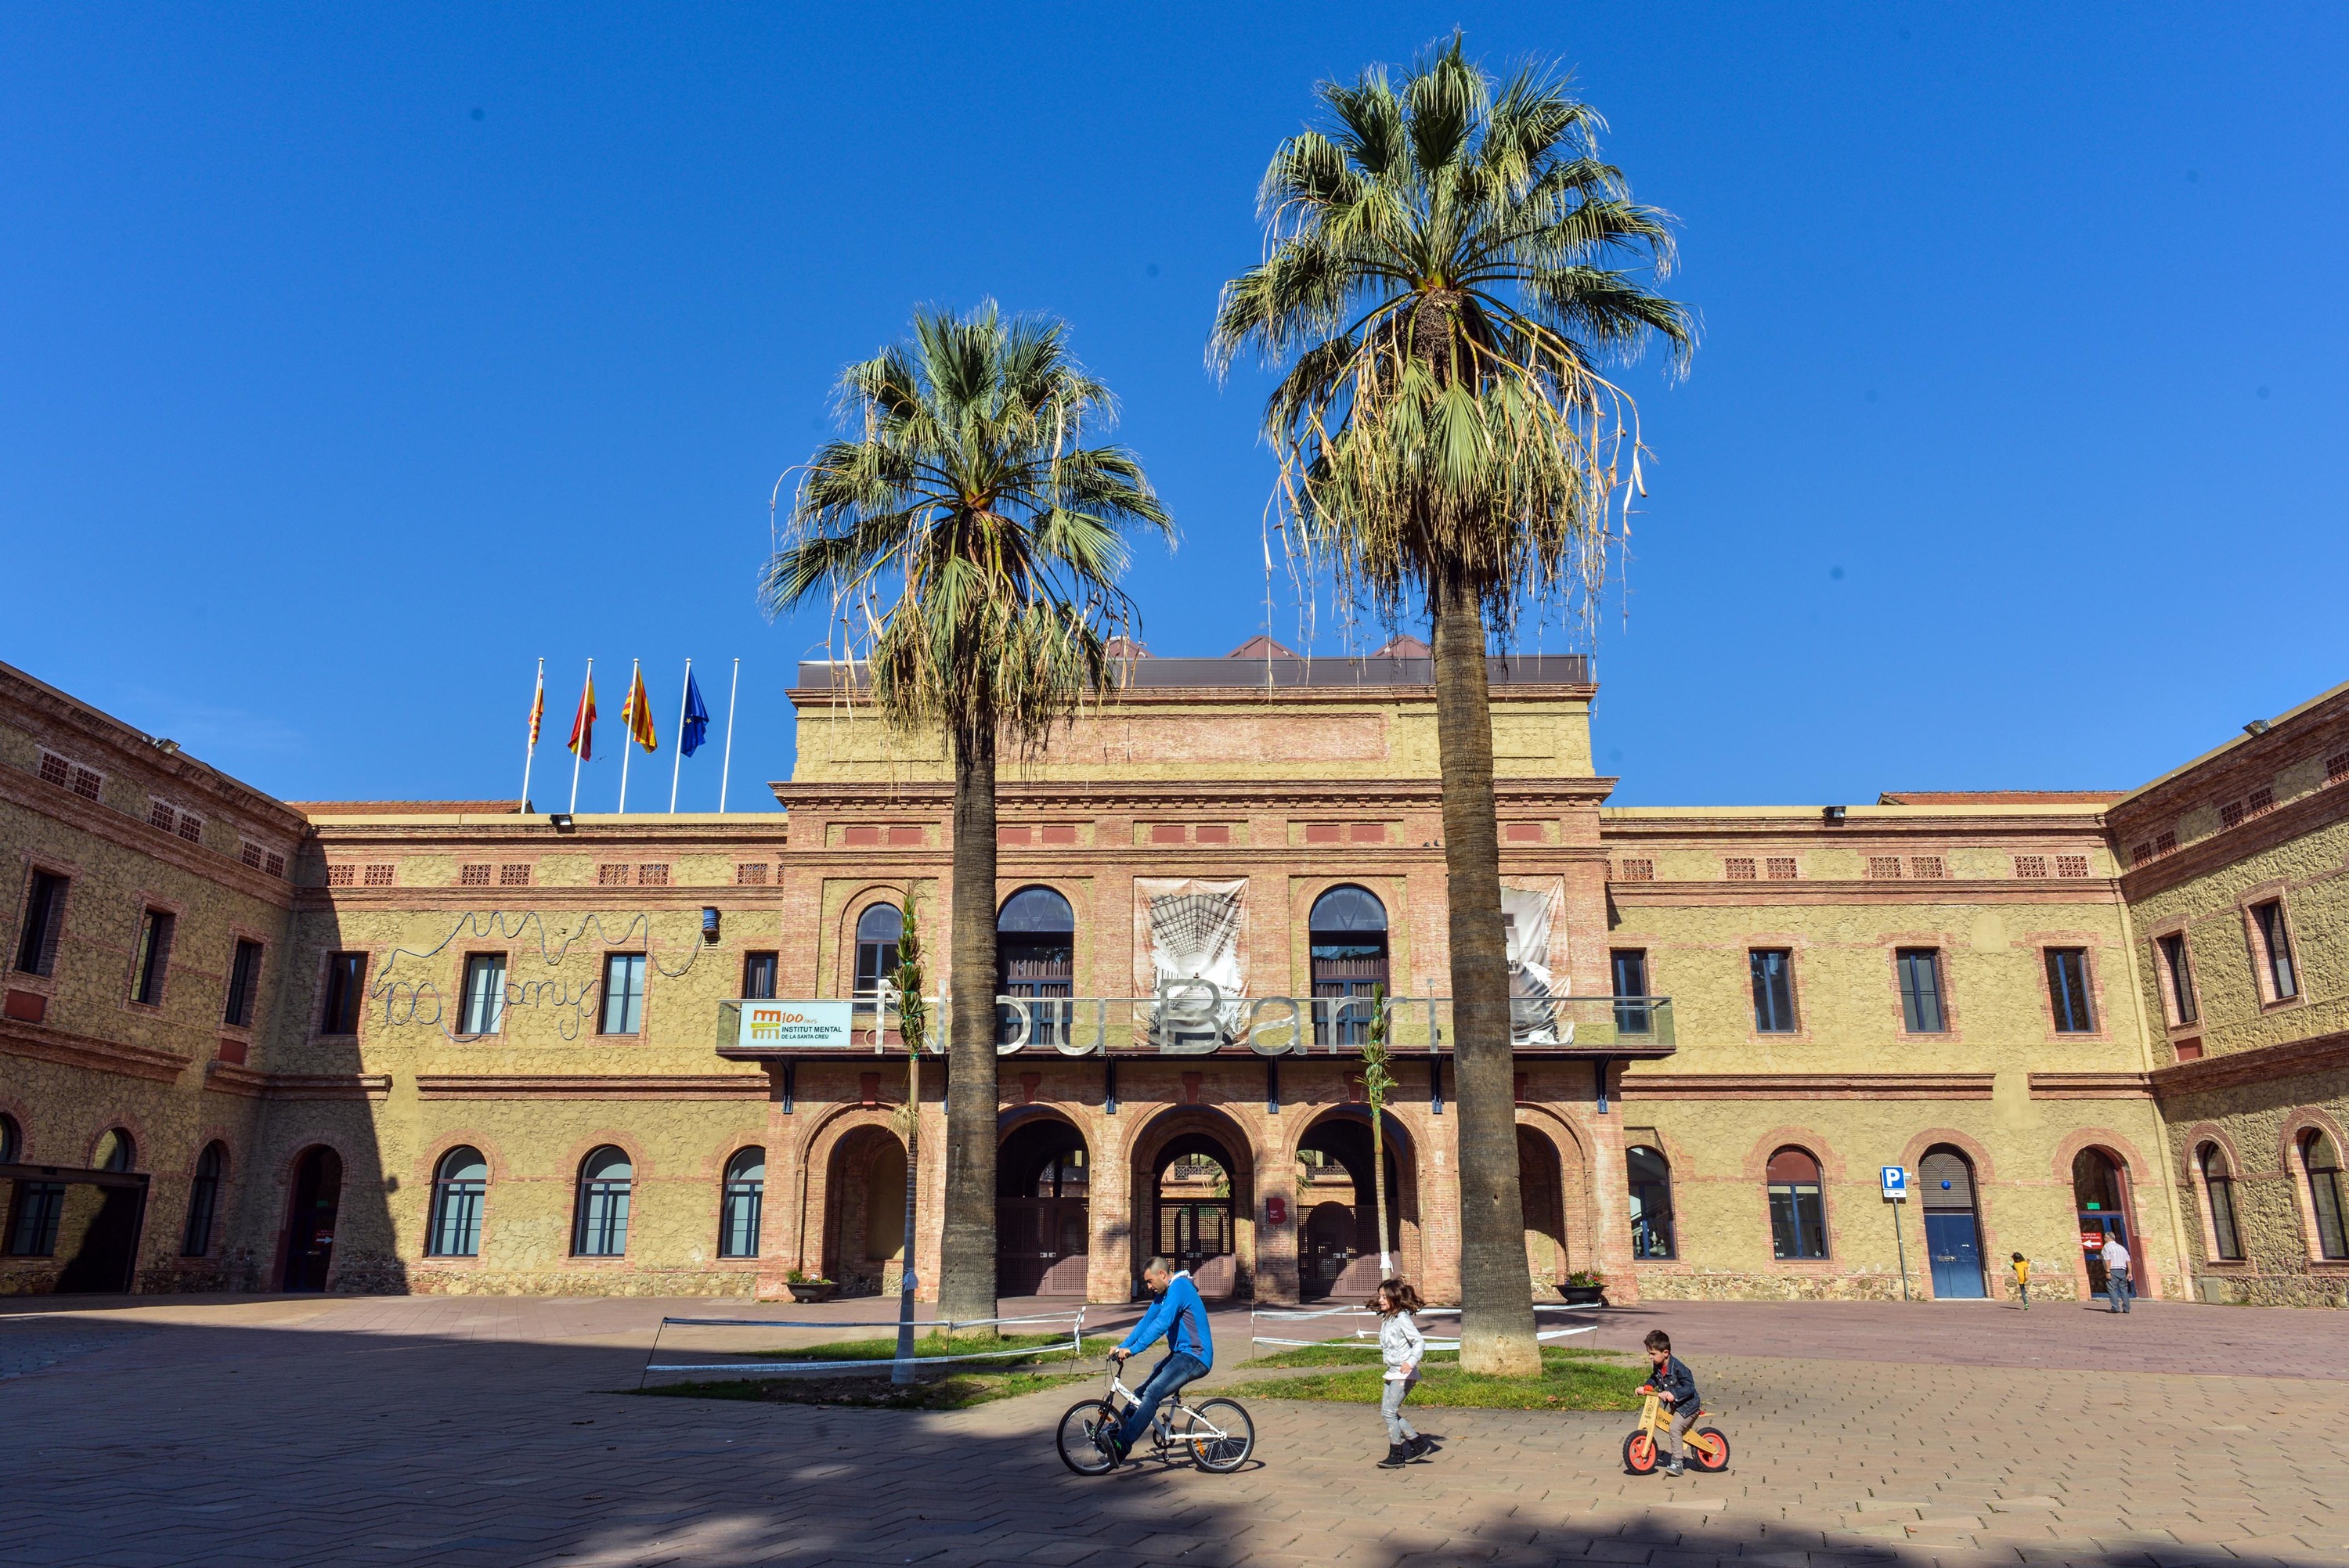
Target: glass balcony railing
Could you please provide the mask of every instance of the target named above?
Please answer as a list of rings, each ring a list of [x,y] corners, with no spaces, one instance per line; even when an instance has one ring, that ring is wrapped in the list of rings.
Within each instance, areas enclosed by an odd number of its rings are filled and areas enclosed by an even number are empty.
[[[1148,997],[997,996],[996,1047],[999,1054],[1357,1056],[1374,1016],[1371,997],[1229,996],[1203,982],[1174,985]],[[716,1034],[719,1052],[742,1057],[836,1051],[902,1050],[897,1008],[885,999],[865,998],[811,1000],[730,1000],[719,1004]],[[1520,1053],[1661,1057],[1675,1049],[1672,1001],[1668,997],[1561,996],[1510,1003],[1511,1046]],[[1454,1004],[1447,996],[1402,996],[1384,1002],[1388,1049],[1401,1055],[1448,1054],[1456,1039]],[[932,996],[927,1005],[928,1050],[942,1053],[951,1039],[946,999]]]

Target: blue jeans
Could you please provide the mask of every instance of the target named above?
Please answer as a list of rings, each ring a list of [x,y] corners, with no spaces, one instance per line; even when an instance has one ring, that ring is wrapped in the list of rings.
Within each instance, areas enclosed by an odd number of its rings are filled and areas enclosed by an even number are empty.
[[[1122,1451],[1130,1451],[1142,1436],[1161,1402],[1176,1393],[1183,1385],[1202,1376],[1208,1370],[1207,1365],[1191,1355],[1176,1352],[1156,1364],[1143,1386],[1136,1391],[1138,1402],[1123,1420],[1117,1433]]]
[[[2134,1294],[2129,1273],[2125,1270],[2108,1270],[2107,1293],[2111,1312],[2128,1313]]]

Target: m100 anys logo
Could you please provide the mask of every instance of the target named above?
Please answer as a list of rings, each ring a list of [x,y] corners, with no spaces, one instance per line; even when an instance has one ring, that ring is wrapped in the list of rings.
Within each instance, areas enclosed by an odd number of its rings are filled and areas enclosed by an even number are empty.
[[[784,1047],[809,1048],[846,1048],[851,1043],[853,1004],[847,1001],[752,1001],[742,1004],[738,1041],[740,1046]]]

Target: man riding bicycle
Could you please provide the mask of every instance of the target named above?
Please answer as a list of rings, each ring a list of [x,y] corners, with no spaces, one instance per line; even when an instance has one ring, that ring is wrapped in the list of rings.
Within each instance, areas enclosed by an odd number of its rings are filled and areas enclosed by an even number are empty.
[[[1143,1435],[1163,1401],[1178,1393],[1184,1385],[1205,1375],[1212,1367],[1213,1351],[1202,1299],[1187,1270],[1177,1274],[1165,1259],[1154,1257],[1144,1265],[1143,1283],[1156,1303],[1110,1356],[1120,1364],[1164,1336],[1170,1353],[1155,1366],[1136,1396],[1137,1401],[1117,1429],[1095,1434],[1112,1463],[1121,1462]]]

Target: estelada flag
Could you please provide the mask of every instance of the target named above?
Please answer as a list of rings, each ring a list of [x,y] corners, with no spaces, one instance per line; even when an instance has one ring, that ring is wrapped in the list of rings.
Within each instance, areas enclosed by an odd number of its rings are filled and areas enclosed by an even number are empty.
[[[597,715],[591,675],[585,687],[571,733],[568,748],[583,760],[592,760],[592,730]]]
[[[657,738],[640,666],[635,673],[630,695],[624,705],[623,721],[631,738],[647,752],[657,750]]]

